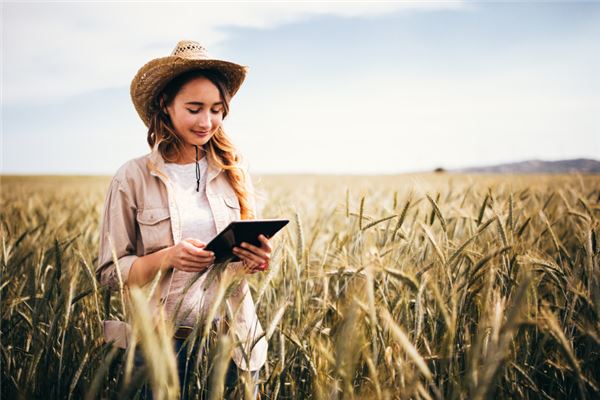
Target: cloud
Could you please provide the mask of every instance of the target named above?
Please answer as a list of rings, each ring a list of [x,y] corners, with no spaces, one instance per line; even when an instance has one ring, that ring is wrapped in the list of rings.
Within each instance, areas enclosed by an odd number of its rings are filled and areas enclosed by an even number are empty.
[[[333,2],[252,3],[197,4],[191,3],[119,3],[115,2],[37,3],[4,3],[2,21],[3,49],[3,104],[44,103],[85,92],[103,88],[121,86],[129,82],[139,67],[148,60],[169,52],[180,38],[200,40],[217,57],[220,45],[228,38],[227,28],[238,27],[266,29],[321,15],[330,15],[342,17],[373,17],[399,11],[421,11],[463,7],[463,1],[446,2],[348,3]]]

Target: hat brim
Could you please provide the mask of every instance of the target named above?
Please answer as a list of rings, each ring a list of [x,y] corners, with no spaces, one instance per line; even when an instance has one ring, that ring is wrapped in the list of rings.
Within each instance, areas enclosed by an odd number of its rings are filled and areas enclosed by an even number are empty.
[[[227,87],[231,97],[237,92],[245,78],[248,67],[227,61],[214,59],[188,59],[175,56],[169,56],[152,60],[146,64],[138,71],[131,84],[130,91],[131,97],[136,110],[147,127],[149,124],[149,107],[154,97],[174,78],[182,73],[192,70],[199,69],[215,69],[222,73],[225,78]]]

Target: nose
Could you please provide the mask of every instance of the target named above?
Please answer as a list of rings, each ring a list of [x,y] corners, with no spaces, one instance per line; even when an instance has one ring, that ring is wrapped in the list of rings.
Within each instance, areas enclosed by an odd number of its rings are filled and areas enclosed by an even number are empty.
[[[212,124],[209,112],[205,111],[203,111],[198,113],[196,122],[196,126],[201,130],[206,131],[210,130],[212,128]]]

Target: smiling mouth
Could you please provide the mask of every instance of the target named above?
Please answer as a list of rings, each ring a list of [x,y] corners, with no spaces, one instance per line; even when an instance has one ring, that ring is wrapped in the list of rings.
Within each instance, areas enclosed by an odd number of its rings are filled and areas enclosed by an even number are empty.
[[[204,132],[198,131],[191,131],[195,134],[199,136],[205,136],[209,135],[210,132],[208,131]]]

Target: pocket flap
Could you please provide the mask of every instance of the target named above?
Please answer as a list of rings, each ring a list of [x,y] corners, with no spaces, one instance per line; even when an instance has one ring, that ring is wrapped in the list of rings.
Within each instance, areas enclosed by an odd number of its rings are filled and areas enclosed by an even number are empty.
[[[240,207],[238,199],[236,196],[230,196],[232,197],[227,196],[229,197],[224,197],[224,201],[227,206],[231,208],[238,209],[240,209]]]
[[[157,223],[170,217],[169,208],[155,208],[153,209],[148,209],[138,210],[136,220],[141,224],[149,225],[153,225]]]

